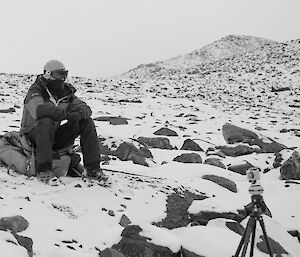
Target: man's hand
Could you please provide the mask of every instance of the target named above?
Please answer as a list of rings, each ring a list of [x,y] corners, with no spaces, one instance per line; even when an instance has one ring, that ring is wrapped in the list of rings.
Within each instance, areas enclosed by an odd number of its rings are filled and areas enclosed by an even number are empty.
[[[39,105],[37,106],[36,111],[37,119],[40,119],[45,117],[49,117],[55,120],[56,121],[62,121],[66,116],[65,112],[63,109],[57,108],[52,104],[48,102],[44,103],[46,104]]]
[[[71,122],[76,122],[80,121],[83,117],[81,113],[79,112],[70,112],[72,113],[68,113],[66,117],[67,120]]]

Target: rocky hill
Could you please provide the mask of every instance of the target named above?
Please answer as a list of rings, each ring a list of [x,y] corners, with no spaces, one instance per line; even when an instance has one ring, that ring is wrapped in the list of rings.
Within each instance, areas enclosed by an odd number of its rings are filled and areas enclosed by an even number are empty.
[[[149,92],[154,92],[167,97],[174,97],[205,98],[216,103],[229,103],[233,105],[238,101],[240,107],[240,101],[253,102],[263,105],[265,101],[271,101],[276,102],[277,94],[271,95],[265,93],[280,91],[289,91],[291,98],[288,100],[290,105],[299,105],[298,101],[300,80],[300,40],[294,40],[283,43],[276,42],[253,37],[241,36],[228,36],[205,47],[186,55],[173,58],[165,61],[142,65],[124,74],[121,78],[132,80],[142,87],[146,85]],[[149,81],[153,82],[149,88]],[[227,101],[223,101],[225,97]]]
[[[167,60],[154,62],[149,64],[142,64],[128,72],[127,75],[130,74],[139,73],[145,75],[161,70],[168,70],[177,69],[179,70],[188,68],[192,68],[200,64],[213,62],[222,59],[237,55],[243,53],[265,46],[267,44],[274,44],[272,45],[278,44],[273,41],[261,38],[249,36],[239,36],[229,35],[204,47],[200,49],[195,50],[190,53],[184,55],[180,55]]]

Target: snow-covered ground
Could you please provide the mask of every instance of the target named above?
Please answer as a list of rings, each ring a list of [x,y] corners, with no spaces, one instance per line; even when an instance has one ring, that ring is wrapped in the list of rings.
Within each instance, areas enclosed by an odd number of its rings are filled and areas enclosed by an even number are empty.
[[[147,237],[152,243],[168,247],[172,252],[178,252],[183,247],[199,255],[210,257],[230,256],[234,254],[241,237],[226,227],[224,219],[211,220],[207,226],[189,226],[173,229],[160,228],[151,223],[163,220],[166,216],[166,200],[174,188],[186,187],[192,192],[204,192],[209,198],[192,202],[189,213],[195,213],[205,210],[221,212],[227,211],[235,213],[251,201],[248,191],[249,183],[245,176],[217,167],[205,164],[186,164],[172,161],[174,157],[191,151],[152,149],[153,161],[149,167],[134,164],[130,161],[111,160],[102,167],[145,176],[135,177],[121,173],[105,172],[110,177],[111,187],[106,187],[95,185],[90,187],[78,178],[64,178],[65,185],[54,187],[47,186],[36,180],[12,173],[8,175],[6,167],[0,168],[0,217],[21,215],[29,221],[29,227],[19,234],[33,239],[34,256],[43,257],[53,257],[98,256],[99,251],[120,242],[123,227],[118,223],[124,213],[134,223],[142,228],[141,235]],[[93,85],[90,92],[78,83],[74,83],[78,90],[78,95],[92,107],[94,118],[101,116],[121,116],[129,119],[127,125],[111,125],[107,122],[95,121],[99,136],[108,136],[125,139],[143,136],[152,136],[155,131],[163,127],[168,127],[178,133],[178,137],[169,137],[171,144],[179,149],[187,137],[193,139],[205,150],[199,153],[204,160],[207,147],[226,144],[221,131],[223,125],[227,122],[258,132],[255,128],[259,125],[265,129],[259,132],[289,147],[300,147],[300,139],[291,132],[282,134],[278,132],[284,128],[299,128],[300,116],[293,115],[293,123],[281,123],[287,116],[271,115],[263,109],[254,111],[264,118],[256,119],[246,119],[253,114],[251,110],[227,112],[204,101],[159,97],[154,94],[150,94],[140,97],[141,103],[122,102],[118,100],[130,97],[116,91],[96,90],[100,83]],[[287,188],[284,181],[280,180],[279,168],[273,169],[262,175],[261,182],[264,188],[264,199],[274,218],[263,215],[268,234],[288,251],[289,256],[300,256],[300,245],[296,238],[291,236],[287,231],[294,230],[300,231],[300,204],[296,197],[300,194],[300,184],[291,184]],[[11,85],[5,82],[13,77],[3,75],[1,85],[4,94],[0,109],[15,108],[15,112],[0,114],[1,121],[0,132],[18,130],[22,109],[22,98],[30,83],[26,84],[23,77]],[[255,154],[243,156],[223,158],[224,165],[247,160],[254,165],[265,168],[268,160],[270,167],[275,154]],[[27,256],[26,249],[7,242],[8,239],[15,241],[14,237],[8,238],[10,234],[0,231],[1,256]],[[228,178],[236,183],[238,192],[234,193],[210,181],[201,178],[206,174],[212,174]],[[254,256],[268,256],[256,248]],[[285,150],[287,159],[293,151]],[[278,121],[275,127],[271,121],[275,119]],[[290,112],[297,113],[296,109],[289,109]],[[259,226],[257,240],[261,234]],[[247,218],[242,223],[245,227]]]

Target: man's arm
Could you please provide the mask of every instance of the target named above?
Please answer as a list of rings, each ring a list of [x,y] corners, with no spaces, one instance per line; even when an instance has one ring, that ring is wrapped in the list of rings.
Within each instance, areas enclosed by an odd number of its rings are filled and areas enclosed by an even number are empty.
[[[75,112],[79,112],[82,116],[83,119],[87,119],[88,118],[92,115],[92,111],[90,107],[83,101],[77,97],[75,96],[74,96],[71,101],[68,107],[68,112],[70,113]]]
[[[31,116],[36,120],[44,117],[48,117],[52,118],[57,121],[60,121],[65,118],[65,111],[61,109],[55,107],[54,104],[50,103],[51,102],[46,102],[39,92],[30,92],[30,93],[25,103],[28,110]]]

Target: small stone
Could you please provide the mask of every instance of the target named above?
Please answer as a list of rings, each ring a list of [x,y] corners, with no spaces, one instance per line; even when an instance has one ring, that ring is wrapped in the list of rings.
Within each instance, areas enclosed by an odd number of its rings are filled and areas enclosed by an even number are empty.
[[[131,225],[131,221],[124,213],[121,217],[119,224],[123,227],[125,227],[129,225],[130,223]]]

